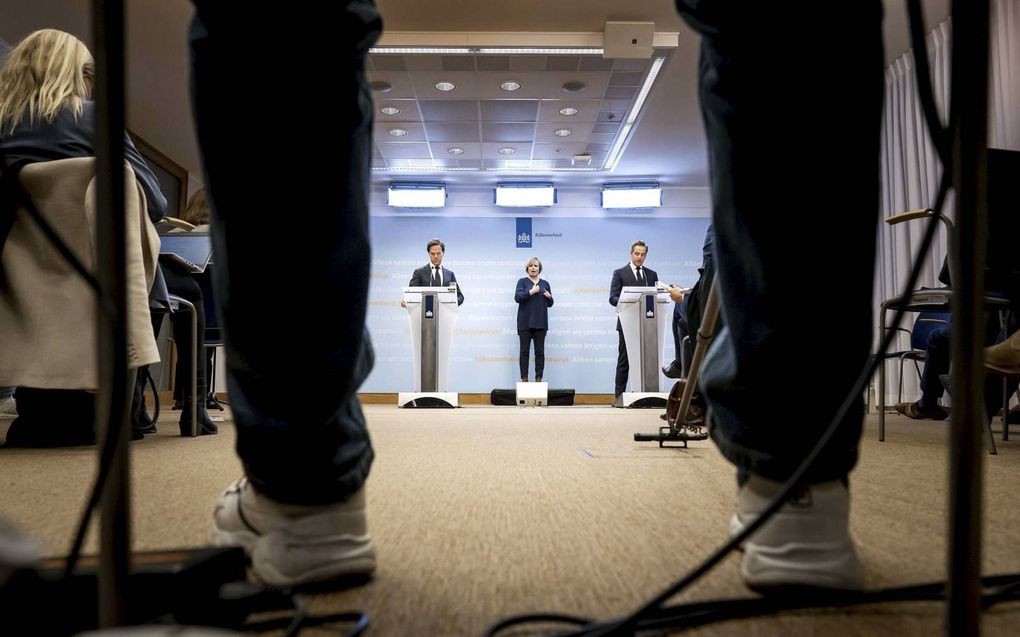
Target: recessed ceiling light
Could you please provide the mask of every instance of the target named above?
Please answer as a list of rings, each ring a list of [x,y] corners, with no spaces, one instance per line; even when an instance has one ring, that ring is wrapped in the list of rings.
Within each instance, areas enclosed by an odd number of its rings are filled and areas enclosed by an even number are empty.
[[[380,109],[380,112],[386,115],[395,115],[400,113],[400,110],[398,108],[391,106],[387,106]]]
[[[577,108],[569,107],[565,107],[559,110],[560,115],[569,116],[573,116],[579,112]]]
[[[377,80],[369,83],[371,90],[378,92],[389,92],[393,88],[391,84],[387,82]]]
[[[440,81],[434,85],[436,89],[446,92],[454,90],[457,87],[452,82],[444,81]]]
[[[447,152],[452,155],[461,155],[465,153],[465,149],[458,147],[452,147],[448,148]]]
[[[499,154],[504,155],[512,155],[516,153],[516,149],[512,147],[502,147],[498,149]]]
[[[584,82],[575,80],[566,82],[562,86],[562,90],[569,93],[575,93],[583,90],[586,88],[586,84]]]
[[[565,137],[571,135],[572,131],[570,129],[562,128],[554,131],[553,134],[559,137]]]
[[[398,128],[393,128],[388,130],[388,132],[391,136],[400,137],[405,136],[409,133],[406,129]]]
[[[521,89],[521,84],[515,81],[505,81],[500,84],[500,88],[505,91],[515,91]]]

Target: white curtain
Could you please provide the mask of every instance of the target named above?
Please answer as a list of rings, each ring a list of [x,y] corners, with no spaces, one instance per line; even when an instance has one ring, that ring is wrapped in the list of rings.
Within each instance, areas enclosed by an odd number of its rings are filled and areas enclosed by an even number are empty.
[[[914,57],[911,51],[898,58],[886,71],[886,91],[882,141],[883,145],[881,214],[882,218],[911,209],[934,207],[941,167],[924,123],[914,75]],[[991,0],[989,103],[989,147],[1020,150],[1020,0]],[[892,226],[880,222],[875,293],[875,323],[878,323],[878,305],[883,300],[902,293],[912,263],[920,246],[925,221],[916,220]],[[935,28],[926,38],[935,101],[944,126],[948,116],[951,61],[951,26],[948,20]],[[935,244],[925,259],[919,286],[936,287],[941,285],[937,279],[946,251],[946,231],[940,224]],[[896,403],[899,379],[897,362],[887,361],[886,405]],[[916,400],[920,394],[916,374],[910,365],[904,369],[903,401]],[[892,345],[894,350],[909,349],[909,340],[905,335]],[[952,220],[954,212],[950,195],[943,212]],[[900,326],[910,329],[914,316],[908,314]]]

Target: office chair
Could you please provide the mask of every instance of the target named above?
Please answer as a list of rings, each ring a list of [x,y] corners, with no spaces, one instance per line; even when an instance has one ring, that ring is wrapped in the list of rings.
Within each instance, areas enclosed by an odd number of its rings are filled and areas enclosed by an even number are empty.
[[[207,409],[216,409],[223,412],[225,402],[221,402],[216,395],[215,388],[215,381],[216,359],[218,349],[225,345],[221,327],[218,321],[211,278],[214,265],[210,263],[204,272],[194,274],[193,277],[199,285],[202,291],[206,320],[206,328],[204,334],[204,349],[209,353],[206,358],[207,363]]]
[[[164,313],[167,317],[171,312],[186,311],[190,313],[192,327],[190,344],[193,363],[191,367],[190,382],[190,396],[197,396],[197,367],[199,363],[198,352],[199,354],[197,327],[197,316],[195,306],[189,301],[181,297],[168,293],[166,302],[150,302],[150,310],[154,313]],[[197,417],[196,401],[192,400],[190,404],[191,428],[189,435],[196,438],[199,434],[200,426]]]
[[[905,311],[920,312],[949,313],[953,290],[948,288],[937,288],[913,290],[886,300],[880,306],[878,330],[880,340],[888,329],[887,312],[901,308]],[[879,441],[885,441],[885,411],[886,367],[884,363],[878,366],[879,383],[878,394]],[[1005,325],[1005,316],[1011,307],[1010,299],[1002,295],[986,292],[984,303],[986,310],[999,312],[1000,324]],[[885,219],[886,223],[893,225],[917,219],[927,219],[936,213],[931,209],[919,209],[896,214]],[[944,224],[949,238],[947,260],[952,272],[955,259],[952,249],[954,242],[955,226],[944,214],[939,214],[939,221]],[[986,418],[985,424],[987,445],[991,454],[997,454],[997,449],[989,422]],[[1004,418],[1008,418],[1008,399],[1004,408]],[[901,361],[901,390],[902,388],[902,359]],[[1004,431],[1009,426],[1004,424]]]
[[[910,335],[910,349],[884,353],[883,359],[895,359],[899,361],[898,403],[903,402],[903,374],[904,364],[908,361],[913,362],[919,381],[922,377],[920,364],[927,361],[927,347],[929,337],[936,328],[949,325],[951,315],[947,312],[922,311],[917,314],[912,328],[908,329],[900,327],[895,329]]]

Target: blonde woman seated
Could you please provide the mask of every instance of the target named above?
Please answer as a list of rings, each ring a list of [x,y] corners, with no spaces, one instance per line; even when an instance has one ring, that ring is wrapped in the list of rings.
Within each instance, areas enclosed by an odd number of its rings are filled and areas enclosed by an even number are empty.
[[[528,275],[517,282],[515,300],[518,304],[517,326],[520,343],[520,377],[523,382],[528,382],[529,356],[532,341],[534,341],[535,359],[535,381],[542,381],[545,361],[544,350],[544,342],[548,327],[548,308],[554,304],[550,283],[538,277],[542,271],[542,264],[538,258],[533,257],[527,261],[525,270]]]

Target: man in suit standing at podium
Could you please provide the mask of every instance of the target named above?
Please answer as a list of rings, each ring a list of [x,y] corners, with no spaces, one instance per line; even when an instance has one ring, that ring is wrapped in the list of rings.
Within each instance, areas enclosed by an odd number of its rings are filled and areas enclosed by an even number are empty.
[[[654,286],[658,278],[657,273],[643,266],[648,250],[646,243],[639,240],[632,244],[630,254],[631,262],[623,267],[614,271],[611,284],[609,301],[612,306],[617,306],[623,287],[643,287]],[[615,397],[613,406],[622,407],[622,393],[626,390],[629,374],[629,363],[627,349],[619,318],[616,327],[618,334],[619,344],[618,348],[619,354],[615,382]]]
[[[430,264],[415,270],[408,286],[427,287],[444,287],[452,283],[456,285],[458,301],[458,306],[463,304],[464,299],[454,273],[449,269],[442,267],[442,262],[445,252],[445,245],[441,240],[434,238],[427,243],[427,251],[429,255]]]

